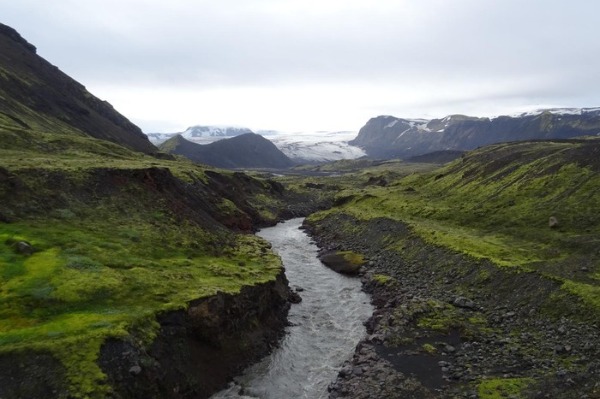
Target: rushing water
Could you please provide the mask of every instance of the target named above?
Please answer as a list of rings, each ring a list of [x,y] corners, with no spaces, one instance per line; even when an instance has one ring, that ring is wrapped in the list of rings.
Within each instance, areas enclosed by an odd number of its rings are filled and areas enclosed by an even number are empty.
[[[288,316],[292,326],[288,328],[279,348],[259,363],[247,369],[229,388],[214,395],[210,399],[243,398],[277,399],[288,398],[318,399],[327,397],[327,386],[335,377],[344,360],[350,357],[356,345],[365,333],[363,322],[373,313],[368,296],[361,291],[360,280],[338,274],[325,267],[317,258],[317,247],[303,231],[299,229],[303,219],[299,218],[281,223],[274,227],[261,230],[258,235],[271,242],[273,249],[281,256],[290,286],[304,289],[301,293],[302,303],[292,305]]]

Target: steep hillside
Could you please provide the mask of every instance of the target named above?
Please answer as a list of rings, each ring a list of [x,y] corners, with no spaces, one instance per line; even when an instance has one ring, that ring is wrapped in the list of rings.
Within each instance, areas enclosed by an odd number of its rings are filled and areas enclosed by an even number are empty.
[[[512,116],[501,116],[494,118],[477,118],[460,115],[451,115],[442,119],[426,120],[412,120],[396,118],[391,116],[380,116],[372,119],[360,130],[358,135],[350,144],[363,148],[369,156],[377,158],[407,158],[441,150],[469,150],[495,143],[540,139],[566,139],[580,136],[600,134],[600,108],[591,108],[587,109],[552,109]]]
[[[288,289],[281,262],[264,241],[249,233],[297,211],[286,199],[287,191],[273,180],[203,167],[156,151],[139,129],[57,69],[35,55],[35,49],[10,28],[1,25],[0,29],[0,398],[207,398],[247,365],[266,355],[284,329],[288,307]],[[304,200],[299,212],[308,212],[313,205]]]
[[[152,153],[157,151],[140,129],[120,114],[108,103],[93,96],[83,86],[37,55],[35,47],[29,43],[10,27],[0,24],[0,125],[4,136],[10,135],[11,139],[6,141],[17,141],[26,145],[42,145],[46,140],[40,133],[58,133],[68,136],[89,136],[119,144],[136,151]]]
[[[368,259],[363,278],[377,308],[368,325],[370,336],[360,344],[353,359],[343,369],[332,389],[332,397],[341,397],[348,391],[351,397],[514,397],[523,398],[554,397],[567,398],[594,397],[600,394],[597,377],[600,372],[600,333],[596,327],[600,319],[600,219],[597,210],[600,205],[600,139],[579,139],[500,144],[473,151],[437,171],[393,179],[391,171],[385,174],[387,185],[366,184],[384,172],[367,170],[346,179],[349,187],[339,192],[334,209],[311,216],[306,224],[320,245],[329,250],[352,251]],[[359,366],[363,373],[351,372]]]
[[[202,145],[191,142],[180,135],[168,140],[160,145],[160,149],[166,153],[182,155],[195,162],[222,168],[272,168],[277,169],[291,167],[292,161],[276,147],[273,143],[261,136],[253,133],[248,133],[228,139],[221,140],[207,145]]]

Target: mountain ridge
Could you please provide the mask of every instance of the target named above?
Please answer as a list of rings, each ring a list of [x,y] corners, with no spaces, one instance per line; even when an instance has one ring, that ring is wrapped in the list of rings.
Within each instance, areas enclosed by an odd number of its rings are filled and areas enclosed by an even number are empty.
[[[286,168],[292,166],[293,162],[270,141],[260,135],[253,133],[248,133],[204,145],[191,142],[180,134],[162,143],[159,148],[166,153],[184,156],[192,161],[212,166],[232,169],[249,167],[254,168]]]
[[[171,138],[180,135],[189,140],[194,142],[194,139],[211,138],[221,138],[234,137],[242,134],[251,133],[255,133],[250,129],[245,127],[206,125],[196,125],[188,127],[184,132],[167,133],[145,133],[153,144],[158,145]]]
[[[483,146],[502,142],[545,139],[567,139],[580,136],[600,134],[600,108],[568,108],[564,109],[552,108],[512,116],[480,117],[473,117],[462,115],[450,115],[440,119],[405,119],[386,115],[372,118],[360,130],[356,138],[349,143],[365,150],[369,156],[383,158],[408,158],[433,152],[450,150],[459,151],[471,150]]]

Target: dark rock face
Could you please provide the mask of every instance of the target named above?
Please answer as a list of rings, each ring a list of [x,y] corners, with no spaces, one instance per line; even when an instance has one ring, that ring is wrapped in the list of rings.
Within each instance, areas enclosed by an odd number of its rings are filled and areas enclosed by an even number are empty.
[[[251,287],[246,287],[237,295],[219,293],[211,297],[192,302],[188,309],[165,314],[159,320],[160,332],[150,347],[144,350],[129,342],[116,340],[106,342],[102,348],[99,363],[114,389],[116,398],[206,398],[226,385],[228,381],[248,366],[267,354],[277,343],[287,323],[287,314],[289,307],[289,292],[286,279],[283,273],[274,281]]]
[[[461,115],[452,115],[442,119],[426,120],[410,120],[397,118],[390,116],[380,116],[372,119],[360,130],[358,135],[350,144],[363,148],[373,158],[409,158],[437,151],[464,151],[495,143],[514,141],[546,139],[567,139],[579,136],[600,134],[600,108],[572,111],[547,110],[536,114],[525,114],[517,117],[501,116],[493,119],[469,117]]]
[[[29,129],[33,126],[42,126],[46,129],[62,131],[67,126],[75,129],[78,133],[113,142],[143,153],[155,153],[156,149],[140,129],[119,113],[108,103],[97,98],[91,94],[80,84],[36,54],[35,47],[22,38],[15,30],[5,25],[0,24],[0,67],[3,71],[0,75],[0,116],[5,117],[14,129]]]
[[[291,167],[294,163],[270,141],[259,135],[252,133],[248,133],[231,138],[204,145],[194,143],[187,140],[180,135],[166,141],[160,146],[160,150],[173,154],[182,155],[196,162],[217,167],[228,168],[273,168],[278,169]]]
[[[66,374],[64,368],[61,363],[48,354],[27,352],[25,353],[0,354],[0,398],[58,398]]]

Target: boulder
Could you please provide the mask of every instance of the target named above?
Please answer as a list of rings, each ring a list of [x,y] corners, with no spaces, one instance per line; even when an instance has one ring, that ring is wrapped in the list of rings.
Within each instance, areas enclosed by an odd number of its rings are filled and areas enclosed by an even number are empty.
[[[319,256],[319,258],[323,264],[335,271],[342,274],[353,275],[357,275],[365,262],[362,256],[349,251],[330,251],[332,252],[327,252]]]
[[[457,307],[466,309],[475,310],[477,309],[477,305],[471,300],[467,298],[463,297],[458,297],[454,299],[453,304],[453,305]]]
[[[28,256],[33,254],[35,251],[32,245],[29,243],[25,241],[20,241],[15,244],[15,248],[17,253]]]

